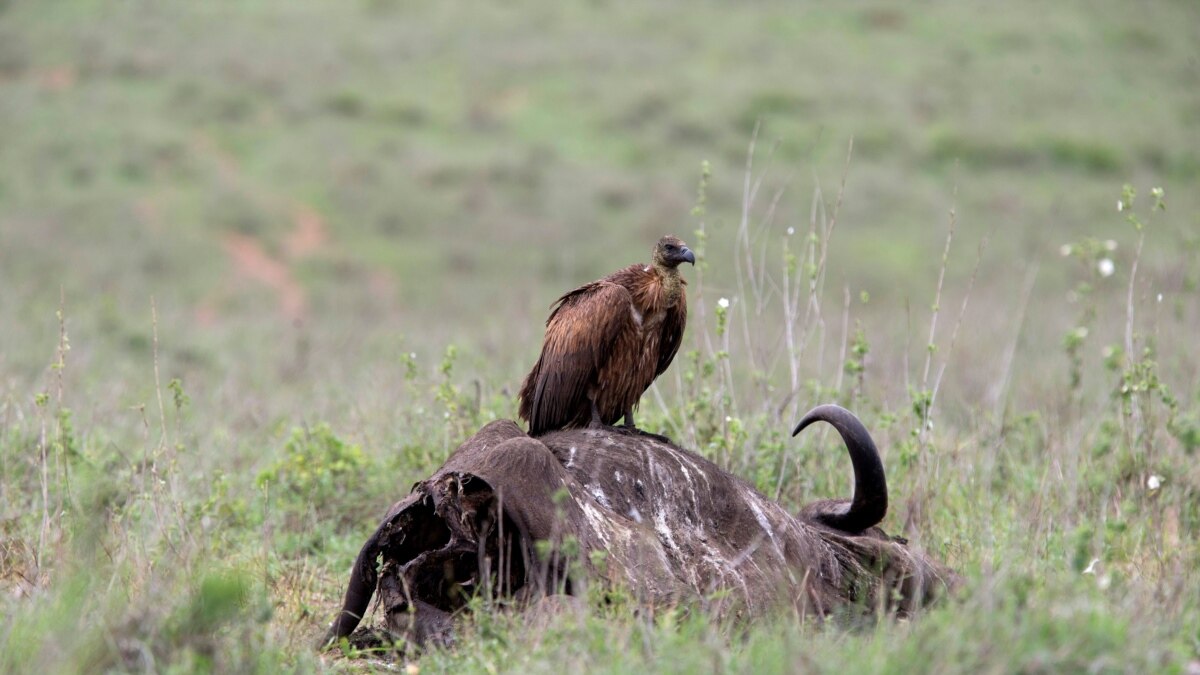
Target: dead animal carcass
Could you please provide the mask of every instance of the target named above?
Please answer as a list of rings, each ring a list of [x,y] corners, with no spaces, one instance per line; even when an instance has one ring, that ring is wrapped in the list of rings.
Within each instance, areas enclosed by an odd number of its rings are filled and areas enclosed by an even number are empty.
[[[432,477],[415,485],[410,495],[392,507],[355,561],[343,608],[327,632],[326,642],[351,635],[377,591],[386,631],[416,643],[449,639],[455,616],[477,592],[513,600],[517,607],[548,594],[578,592],[581,581],[624,587],[640,604],[660,606],[709,598],[708,608],[720,615],[753,618],[784,607],[820,617],[845,606],[907,613],[955,584],[955,574],[877,528],[887,509],[887,492],[882,465],[872,439],[856,417],[842,408],[826,404],[808,413],[793,433],[820,419],[836,426],[848,448],[856,476],[854,499],[817,501],[793,515],[742,480],[696,454],[645,435],[606,429],[575,429],[531,437],[510,420],[491,422],[458,448]]]

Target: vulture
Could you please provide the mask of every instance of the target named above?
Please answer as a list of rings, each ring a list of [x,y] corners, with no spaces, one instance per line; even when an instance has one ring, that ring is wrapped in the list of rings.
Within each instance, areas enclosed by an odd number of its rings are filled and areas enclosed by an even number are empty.
[[[677,267],[684,262],[695,264],[695,256],[683,241],[673,236],[663,236],[654,247],[651,264],[634,264],[562,295],[551,307],[540,357],[523,382],[520,392],[519,416],[528,422],[530,435],[536,436],[559,429],[612,426],[623,417],[625,429],[636,431],[633,412],[641,396],[657,376],[666,370],[679,349],[686,324],[686,284]]]

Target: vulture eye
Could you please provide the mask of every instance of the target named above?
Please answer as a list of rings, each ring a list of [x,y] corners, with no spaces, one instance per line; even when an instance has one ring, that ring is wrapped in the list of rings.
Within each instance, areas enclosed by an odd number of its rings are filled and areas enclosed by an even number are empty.
[[[676,246],[672,244],[667,244],[665,248],[666,248],[667,251],[671,251],[672,252],[676,250]]]

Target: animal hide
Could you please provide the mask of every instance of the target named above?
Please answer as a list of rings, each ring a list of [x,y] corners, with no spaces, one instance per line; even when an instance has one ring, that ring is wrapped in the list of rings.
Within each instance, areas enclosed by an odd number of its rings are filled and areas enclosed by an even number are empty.
[[[956,584],[957,575],[874,526],[856,534],[829,527],[822,510],[844,508],[833,502],[818,502],[795,516],[736,477],[696,454],[647,436],[604,429],[565,430],[531,438],[510,420],[490,423],[456,450],[431,478],[417,483],[408,497],[393,506],[357,556],[343,609],[329,629],[325,643],[350,635],[366,612],[373,592],[378,591],[384,631],[417,644],[450,640],[456,616],[475,592],[510,599],[519,607],[549,594],[577,592],[582,581],[623,588],[639,603],[654,607],[701,601],[719,617],[750,619],[783,609],[821,617],[844,608],[909,613]]]

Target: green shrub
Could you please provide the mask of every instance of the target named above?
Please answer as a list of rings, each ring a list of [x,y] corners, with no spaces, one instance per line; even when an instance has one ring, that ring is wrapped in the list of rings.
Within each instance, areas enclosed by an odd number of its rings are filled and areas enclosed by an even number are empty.
[[[370,477],[375,467],[358,445],[349,443],[338,437],[327,423],[319,423],[315,427],[294,428],[285,444],[283,457],[257,476],[256,485],[267,494],[271,510],[293,517],[309,516],[322,521],[333,519],[341,525],[358,522],[353,496]]]

